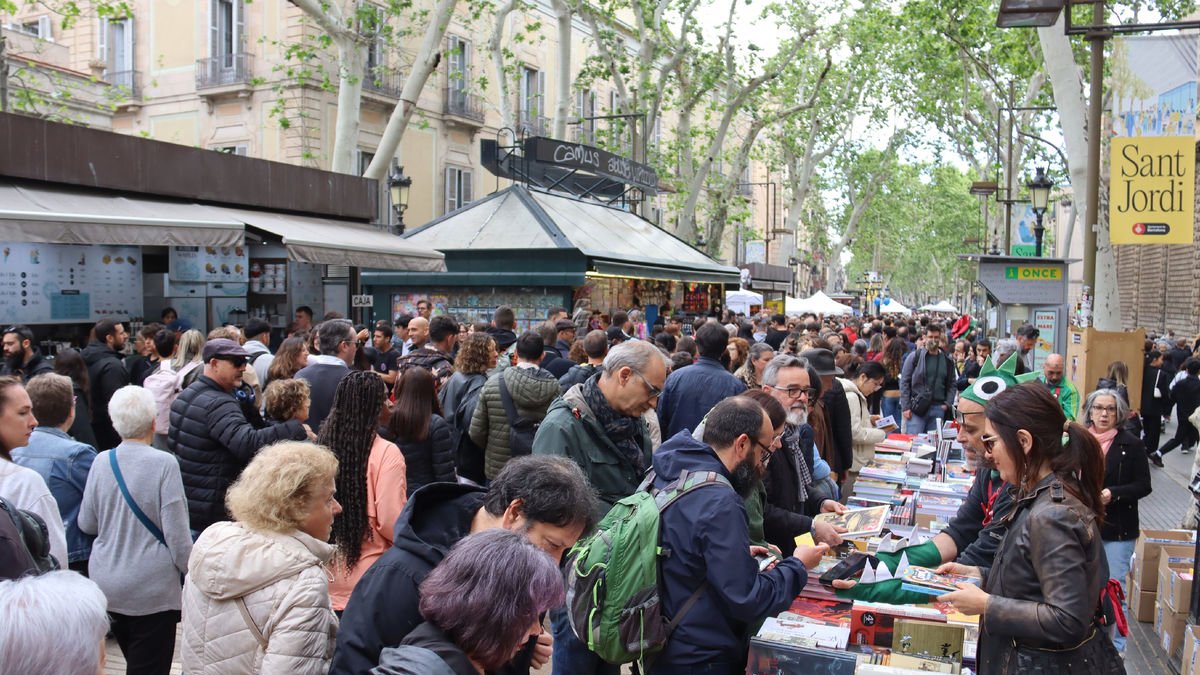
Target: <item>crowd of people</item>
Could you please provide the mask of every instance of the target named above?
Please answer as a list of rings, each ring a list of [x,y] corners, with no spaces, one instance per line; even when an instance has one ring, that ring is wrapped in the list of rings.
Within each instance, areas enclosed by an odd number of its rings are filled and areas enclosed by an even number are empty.
[[[1192,449],[1200,438],[1189,418],[1200,406],[1200,363],[1183,344],[1166,352],[1148,343],[1143,383],[1132,383],[1120,362],[1083,402],[1055,353],[1034,368],[1035,327],[992,341],[968,321],[946,326],[933,319],[759,316],[665,317],[648,327],[637,310],[582,317],[554,307],[542,324],[518,334],[514,310],[499,306],[489,323],[461,324],[422,301],[416,314],[365,326],[303,308],[273,351],[271,326],[257,319],[202,334],[176,319],[140,329],[127,348],[125,327],[107,318],[95,324],[88,346],[44,359],[25,326],[4,328],[5,373],[0,384],[0,507],[40,518],[45,545],[24,574],[0,583],[0,614],[63,612],[72,625],[61,634],[0,630],[0,671],[94,674],[110,630],[133,673],[169,673],[182,623],[181,661],[186,673],[524,673],[551,663],[555,674],[615,673],[571,624],[560,565],[570,547],[587,537],[613,505],[640,490],[664,489],[684,473],[720,475],[719,486],[683,496],[663,518],[662,609],[676,620],[666,646],[646,666],[651,673],[733,673],[745,668],[747,628],[788,606],[827,547],[841,545],[844,531],[812,518],[822,512],[842,513],[856,477],[889,431],[926,432],[952,421],[978,473],[969,497],[947,529],[908,558],[984,577],[983,586],[947,595],[965,613],[985,613],[979,672],[1015,672],[1014,648],[1100,649],[1113,646],[1091,621],[1106,579],[1123,579],[1138,531],[1137,501],[1148,494],[1163,416],[1176,406],[1181,431],[1160,450]],[[62,636],[90,640],[93,653],[63,669]],[[873,599],[881,590],[848,584],[840,592]],[[1129,409],[1129,387],[1142,386],[1141,411]],[[1069,559],[1039,553],[1078,544]],[[816,546],[796,546],[796,537],[810,533]]]

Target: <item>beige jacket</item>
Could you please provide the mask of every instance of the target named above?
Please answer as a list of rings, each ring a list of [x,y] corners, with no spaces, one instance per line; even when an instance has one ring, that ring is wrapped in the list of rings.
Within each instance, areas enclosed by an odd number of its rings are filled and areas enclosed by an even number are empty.
[[[870,418],[870,413],[867,401],[854,382],[848,379],[838,378],[844,389],[851,415],[851,429],[853,444],[853,458],[851,472],[858,472],[867,463],[874,459],[874,446],[885,439],[887,435],[885,431],[875,428]]]
[[[286,534],[253,530],[241,523],[220,522],[208,527],[194,545],[183,593],[182,667],[190,675],[286,674],[290,675],[327,674],[335,643],[338,621],[330,606],[327,577],[321,566],[333,556],[334,547],[299,531]],[[243,616],[236,601],[243,598],[251,619],[267,641],[265,650]]]

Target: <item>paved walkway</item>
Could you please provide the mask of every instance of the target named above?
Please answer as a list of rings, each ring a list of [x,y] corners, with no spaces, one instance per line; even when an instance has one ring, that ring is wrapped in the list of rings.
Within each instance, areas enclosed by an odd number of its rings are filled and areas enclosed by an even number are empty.
[[[1194,499],[1187,486],[1193,473],[1193,462],[1196,458],[1195,454],[1184,455],[1177,449],[1164,458],[1165,467],[1161,470],[1151,466],[1153,493],[1139,503],[1139,512],[1142,527],[1157,529],[1177,529]],[[1127,675],[1161,675],[1178,671],[1176,666],[1169,665],[1165,654],[1158,643],[1158,637],[1153,630],[1153,624],[1132,621],[1126,656]],[[114,639],[107,642],[107,663],[104,675],[124,675],[126,671],[124,658]],[[182,671],[178,661],[180,638],[177,631],[176,648],[176,660],[171,671],[173,675],[179,675]],[[1173,421],[1162,435],[1163,440],[1173,437],[1175,425]],[[549,675],[551,670],[548,666],[536,672],[538,675]]]

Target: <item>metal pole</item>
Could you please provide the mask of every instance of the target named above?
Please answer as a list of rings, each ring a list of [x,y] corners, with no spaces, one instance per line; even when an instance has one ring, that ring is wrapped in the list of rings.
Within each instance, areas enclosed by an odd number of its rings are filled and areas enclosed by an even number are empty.
[[[1109,35],[1100,31],[1094,31],[1087,34],[1086,38],[1090,43],[1090,94],[1088,118],[1087,199],[1086,212],[1088,221],[1084,223],[1083,254],[1083,285],[1090,295],[1095,299],[1096,280],[1097,226],[1099,219],[1100,158],[1102,133],[1101,128],[1101,109],[1103,89],[1104,42]],[[1093,24],[1103,24],[1105,3],[1097,1],[1093,6]],[[1093,299],[1093,323],[1096,304]],[[1070,5],[1065,9],[1070,10]]]
[[[6,38],[0,34],[0,112],[7,112],[8,106],[8,71],[6,53]]]
[[[1004,232],[1002,255],[1011,255],[1011,233],[1013,190],[1012,174],[1014,170],[1013,161],[1013,113],[1012,109],[1014,105],[1013,84],[1010,80],[1008,96],[1008,117],[1006,129],[1007,133],[1007,148],[1004,166],[1006,185],[1005,190],[1006,194]]]

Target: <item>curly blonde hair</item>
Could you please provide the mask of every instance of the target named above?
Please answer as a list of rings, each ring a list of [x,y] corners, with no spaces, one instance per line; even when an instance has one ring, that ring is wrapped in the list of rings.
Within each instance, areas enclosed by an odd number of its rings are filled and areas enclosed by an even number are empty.
[[[299,410],[310,398],[310,387],[308,382],[302,379],[290,378],[270,382],[267,386],[264,395],[264,405],[267,416],[275,421],[286,421],[292,419]]]
[[[226,498],[226,505],[233,518],[256,530],[286,533],[298,529],[311,509],[313,500],[322,488],[333,483],[337,472],[338,460],[328,448],[312,443],[296,441],[282,441],[266,447],[259,452],[229,489]]]

